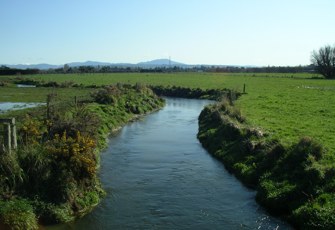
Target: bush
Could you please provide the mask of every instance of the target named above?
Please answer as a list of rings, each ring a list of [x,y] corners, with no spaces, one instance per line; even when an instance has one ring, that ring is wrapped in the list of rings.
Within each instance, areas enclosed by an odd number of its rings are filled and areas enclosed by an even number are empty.
[[[270,210],[275,213],[283,214],[289,212],[290,208],[290,204],[300,195],[297,192],[297,186],[291,182],[286,180],[282,181],[276,181],[271,178],[266,178],[265,180],[263,177],[258,188],[258,192],[256,198],[259,202],[265,206]]]
[[[19,135],[19,139],[23,144],[27,145],[38,144],[41,140],[43,134],[46,130],[47,129],[43,128],[43,124],[38,118],[34,118],[27,114],[26,115],[22,124],[18,131]]]
[[[75,138],[69,137],[65,131],[61,137],[57,133],[53,140],[47,142],[46,145],[47,150],[51,157],[54,167],[60,168],[65,171],[62,173],[69,173],[75,177],[75,179],[79,181],[85,178],[92,178],[95,176],[97,163],[96,157],[94,153],[94,149],[96,145],[95,141],[88,137],[82,136],[78,131]]]
[[[335,194],[321,194],[316,200],[312,200],[308,202],[303,206],[293,211],[292,221],[303,229],[335,229],[335,215],[334,217],[335,210],[335,205],[334,207],[335,199]]]
[[[8,225],[11,229],[16,230],[23,230],[21,229],[29,230],[33,230],[38,229],[38,226],[37,219],[33,211],[33,207],[31,206],[27,200],[22,199],[18,199],[16,200],[12,200],[4,202],[5,201],[0,201],[0,212],[1,220],[2,220],[4,224]]]
[[[69,105],[70,108],[58,109],[63,112],[57,116],[55,116],[48,121],[50,124],[48,130],[48,138],[52,139],[57,133],[60,137],[65,131],[69,137],[75,138],[78,131],[83,135],[93,137],[91,138],[96,138],[97,134],[97,129],[100,125],[100,121],[98,117],[93,113],[89,109],[86,105]]]
[[[20,164],[24,173],[24,192],[21,192],[28,196],[32,195],[39,196],[46,198],[48,192],[49,186],[52,181],[50,181],[51,169],[51,160],[50,156],[44,147],[37,145],[32,146],[23,146],[19,149],[18,154]]]
[[[104,88],[94,92],[91,95],[95,102],[102,104],[112,104],[117,102],[117,97],[119,97],[121,93],[121,90],[116,86],[106,86]]]
[[[23,180],[24,173],[19,164],[18,161],[17,157],[15,153],[10,154],[6,153],[1,153],[0,156],[0,196],[1,196],[6,199],[11,198],[20,187],[21,187]]]

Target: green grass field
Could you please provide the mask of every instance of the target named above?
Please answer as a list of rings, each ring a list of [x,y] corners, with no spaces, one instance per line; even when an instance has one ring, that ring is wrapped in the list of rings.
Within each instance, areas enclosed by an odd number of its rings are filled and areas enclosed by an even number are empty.
[[[76,96],[79,98],[88,97],[92,89],[69,88],[54,88],[56,89],[50,88],[24,88],[4,87],[0,87],[0,102],[46,102],[46,98],[48,94],[52,93],[56,93],[59,98],[66,100],[70,99],[71,100]]]
[[[138,82],[150,85],[173,85],[186,87],[207,89],[214,88],[229,88],[242,91],[245,83],[247,93],[238,100],[236,104],[251,124],[262,128],[281,140],[285,144],[289,144],[297,141],[300,137],[307,136],[313,137],[324,145],[333,152],[335,151],[335,135],[332,134],[335,129],[335,122],[332,121],[335,116],[335,81],[319,79],[312,79],[319,76],[315,74],[269,74],[265,73],[259,74],[247,73],[230,74],[204,73],[174,73],[168,74],[127,73],[125,74],[65,74],[24,76],[24,77],[46,82],[51,81],[61,82],[70,81],[85,85],[104,85],[116,83],[128,83],[133,84]],[[36,88],[22,89],[6,87],[0,87],[0,101],[44,101],[45,95],[53,89]],[[83,90],[74,88],[68,89],[58,89],[61,95],[76,96],[89,93],[87,88]],[[5,81],[9,77],[0,77],[0,81]]]
[[[333,121],[335,114],[335,81],[306,79],[262,78],[253,79],[251,78],[243,78],[248,88],[247,90],[248,94],[243,96],[237,103],[242,112],[253,125],[261,127],[271,133],[274,137],[278,137],[285,144],[289,144],[293,142],[297,142],[300,137],[309,136],[314,138],[322,143],[334,153],[335,147],[335,134],[334,136],[335,125]]]

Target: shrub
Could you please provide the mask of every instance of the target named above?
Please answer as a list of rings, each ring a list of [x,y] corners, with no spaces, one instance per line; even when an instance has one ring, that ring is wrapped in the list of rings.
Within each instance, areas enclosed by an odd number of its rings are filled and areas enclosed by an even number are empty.
[[[281,213],[286,213],[290,210],[290,206],[292,202],[296,200],[298,195],[297,190],[297,185],[287,180],[282,180],[276,181],[270,178],[263,178],[258,188],[257,199],[259,201],[273,212],[283,214]]]
[[[90,110],[89,106],[82,104],[64,103],[66,104],[61,105],[57,104],[54,110],[58,111],[54,113],[45,121],[48,127],[48,131],[44,133],[47,134],[47,138],[52,139],[57,133],[60,137],[65,131],[68,136],[75,138],[78,130],[82,135],[93,137],[91,138],[96,138],[97,134],[97,130],[100,125],[100,120],[96,114]]]
[[[30,144],[35,144],[39,143],[41,139],[43,134],[46,130],[47,129],[43,130],[43,123],[39,120],[36,118],[31,117],[30,115],[26,114],[25,118],[23,122],[23,123],[18,131],[19,135],[19,139],[23,142],[21,143],[32,145]]]
[[[94,149],[96,145],[95,141],[88,137],[82,136],[78,131],[75,138],[69,137],[65,131],[61,137],[57,133],[54,138],[54,139],[46,143],[48,152],[51,156],[54,162],[63,166],[65,171],[72,172],[75,178],[79,180],[85,178],[91,178],[95,176],[96,170],[96,158],[94,153]]]
[[[293,211],[293,216],[292,221],[296,224],[300,225],[302,229],[335,229],[335,215],[334,217],[335,209],[334,205],[335,201],[335,194],[321,194],[316,200],[312,200],[308,202],[303,206]]]
[[[23,180],[23,172],[19,164],[17,159],[17,155],[14,153],[10,154],[6,153],[2,153],[1,155],[0,153],[0,194],[2,197],[7,199],[11,197],[17,190],[17,189],[21,187]]]
[[[19,161],[21,166],[24,173],[24,193],[29,196],[32,194],[40,196],[44,198],[46,197],[49,188],[49,184],[53,182],[50,181],[51,167],[51,160],[50,156],[44,147],[40,145],[36,145],[32,146],[23,146],[19,149],[18,154]]]
[[[94,92],[91,95],[95,102],[102,104],[112,104],[117,102],[117,97],[119,97],[121,93],[121,90],[116,86],[106,86],[104,88]]]
[[[33,230],[38,229],[38,226],[37,219],[33,211],[33,207],[31,206],[27,200],[21,199],[15,199],[17,200],[12,200],[4,202],[5,201],[0,201],[0,215],[2,220],[4,224],[8,225],[11,229],[16,230],[23,230],[21,229],[29,230]]]

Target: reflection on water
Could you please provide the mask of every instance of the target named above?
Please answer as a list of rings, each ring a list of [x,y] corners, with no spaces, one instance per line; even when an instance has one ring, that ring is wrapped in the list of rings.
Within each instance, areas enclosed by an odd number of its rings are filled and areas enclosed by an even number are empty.
[[[30,108],[38,106],[45,104],[46,103],[32,103],[14,102],[0,102],[0,113],[3,113],[9,110],[15,110],[27,108]]]
[[[168,99],[166,107],[162,110],[124,127],[116,137],[111,138],[109,146],[101,157],[101,171],[100,176],[105,189],[109,193],[101,204],[91,213],[74,223],[60,226],[49,227],[48,229],[291,229],[288,225],[279,220],[268,215],[254,200],[255,192],[246,188],[225,170],[224,166],[205,151],[196,138],[198,126],[197,121],[198,116],[204,105],[209,103],[208,101],[177,99]]]
[[[17,84],[16,86],[19,88],[35,88],[36,86],[37,85],[33,85],[21,84]]]

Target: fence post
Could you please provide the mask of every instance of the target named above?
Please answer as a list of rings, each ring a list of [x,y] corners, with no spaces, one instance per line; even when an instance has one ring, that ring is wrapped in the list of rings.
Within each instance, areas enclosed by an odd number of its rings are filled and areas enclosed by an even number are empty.
[[[1,125],[2,123],[4,132],[3,133],[3,142],[0,147],[0,151],[4,149],[3,148],[8,151],[9,154],[13,148],[15,151],[17,148],[17,138],[16,127],[15,118],[11,118],[9,119],[0,119],[0,123]]]
[[[17,138],[16,127],[15,118],[12,118],[11,129],[12,133],[11,131],[12,137],[12,146],[15,151],[17,148]]]
[[[11,151],[11,127],[10,123],[4,123],[4,144],[9,154]]]

